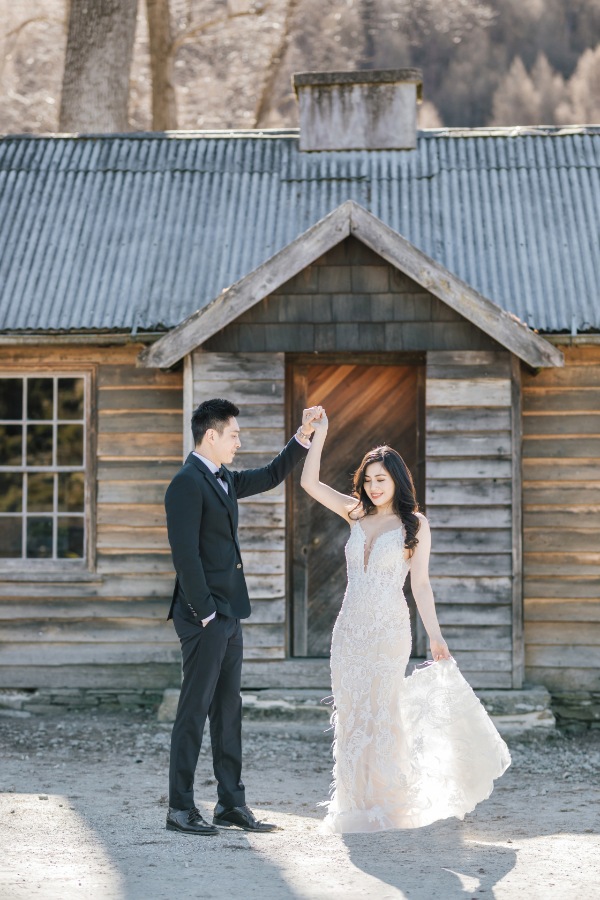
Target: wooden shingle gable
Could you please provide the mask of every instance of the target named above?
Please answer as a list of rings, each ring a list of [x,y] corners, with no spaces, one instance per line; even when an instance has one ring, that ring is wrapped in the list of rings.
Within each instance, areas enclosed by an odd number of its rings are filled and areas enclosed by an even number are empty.
[[[560,350],[550,344],[514,316],[499,307],[414,246],[399,234],[354,201],[348,200],[250,273],[222,292],[210,303],[187,318],[154,344],[140,354],[139,362],[142,366],[166,368],[173,365],[350,235],[354,236],[390,263],[533,368],[563,366],[563,356]]]

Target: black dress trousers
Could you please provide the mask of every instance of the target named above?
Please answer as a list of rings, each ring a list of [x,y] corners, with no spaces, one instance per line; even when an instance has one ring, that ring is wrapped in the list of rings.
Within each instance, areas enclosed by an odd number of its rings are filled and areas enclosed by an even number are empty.
[[[241,780],[242,758],[241,732],[242,704],[240,691],[243,650],[242,626],[239,619],[217,613],[216,617],[204,627],[185,617],[177,604],[173,612],[173,620],[181,645],[183,661],[183,679],[177,713],[171,740],[169,787],[169,806],[178,809],[190,809],[194,804],[194,778],[207,714],[209,718],[214,771],[219,801],[227,807],[245,805],[245,790]]]

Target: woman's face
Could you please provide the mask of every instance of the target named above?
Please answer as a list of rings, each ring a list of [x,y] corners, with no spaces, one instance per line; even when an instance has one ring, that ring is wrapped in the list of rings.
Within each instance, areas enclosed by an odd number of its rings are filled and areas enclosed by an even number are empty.
[[[382,462],[373,462],[368,465],[365,470],[364,483],[364,490],[376,508],[381,509],[391,504],[393,500],[395,492],[395,484],[391,476],[384,466]]]

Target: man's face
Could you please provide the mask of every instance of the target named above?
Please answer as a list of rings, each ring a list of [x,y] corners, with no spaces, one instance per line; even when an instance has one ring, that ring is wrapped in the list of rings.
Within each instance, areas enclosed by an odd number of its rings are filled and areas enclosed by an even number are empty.
[[[220,434],[216,429],[211,429],[206,433],[210,443],[214,462],[219,465],[229,465],[233,460],[236,452],[241,446],[239,437],[240,431],[236,418],[231,417]]]

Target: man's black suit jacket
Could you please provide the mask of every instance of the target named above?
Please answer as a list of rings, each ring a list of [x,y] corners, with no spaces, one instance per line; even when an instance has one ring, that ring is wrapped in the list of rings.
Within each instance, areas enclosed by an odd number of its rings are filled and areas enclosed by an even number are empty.
[[[198,624],[216,611],[230,617],[248,618],[251,611],[238,538],[238,499],[267,491],[281,483],[299,461],[306,457],[306,449],[293,437],[278,456],[265,467],[241,471],[224,471],[229,493],[224,492],[216,477],[192,452],[168,487],[165,498],[168,534],[177,577],[168,619],[172,617],[174,606],[179,602],[182,613]]]

